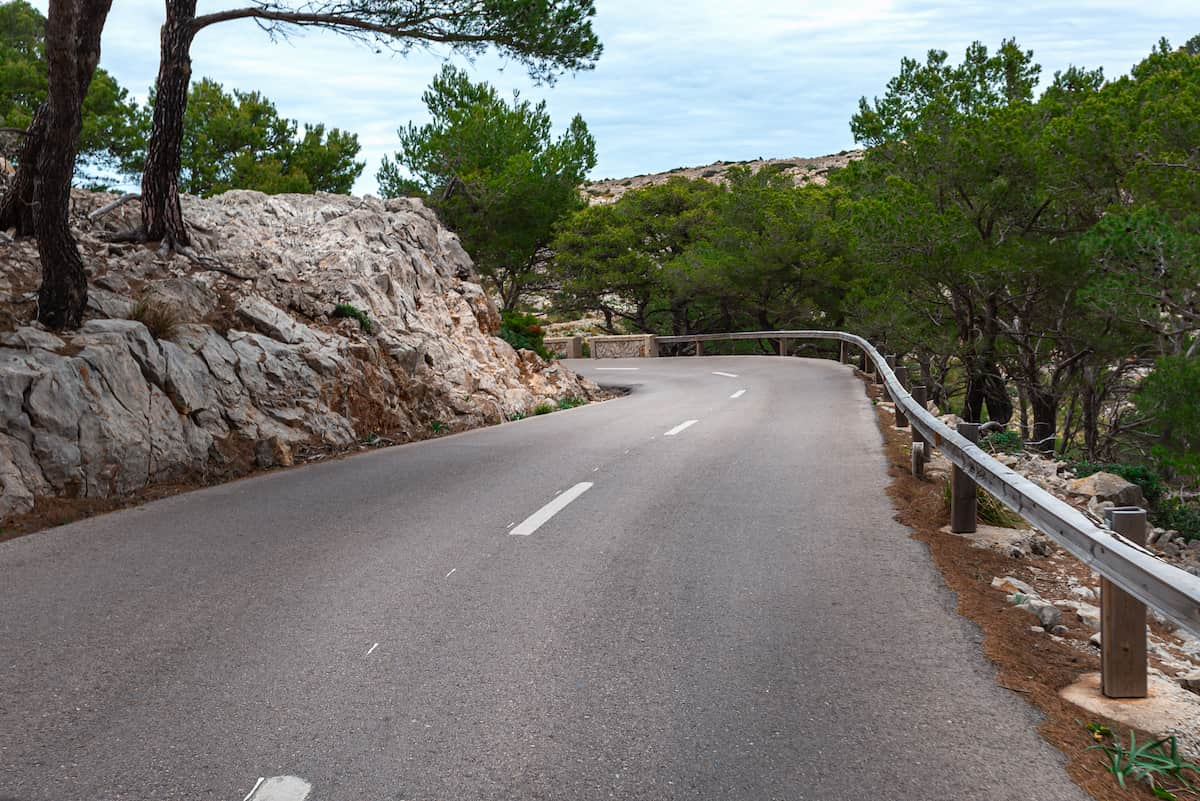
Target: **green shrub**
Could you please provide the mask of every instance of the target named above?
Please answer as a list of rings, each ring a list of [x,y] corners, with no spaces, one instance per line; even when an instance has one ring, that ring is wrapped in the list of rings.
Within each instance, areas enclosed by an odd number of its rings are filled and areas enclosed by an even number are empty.
[[[499,336],[515,348],[532,350],[544,359],[552,358],[551,354],[547,351],[544,345],[544,331],[536,317],[532,314],[510,311],[503,311],[502,320]]]
[[[534,408],[532,414],[536,416],[544,415],[556,411],[556,408],[552,405],[548,403],[541,403]]]
[[[359,322],[361,330],[367,333],[371,333],[373,329],[373,324],[366,312],[348,303],[338,303],[334,308],[332,315],[335,318],[345,318],[354,319]]]
[[[1024,443],[1019,433],[1005,430],[992,432],[983,437],[980,441],[980,447],[993,453],[1019,454],[1024,451]]]
[[[1068,465],[1078,477],[1085,477],[1100,472],[1105,472],[1117,475],[1140,487],[1145,498],[1150,503],[1155,503],[1164,496],[1166,489],[1159,476],[1153,469],[1141,465],[1112,463],[1097,463],[1085,461],[1081,461]]]
[[[1188,505],[1176,498],[1163,500],[1150,515],[1151,522],[1157,527],[1176,530],[1187,540],[1200,539],[1200,507]]]
[[[575,397],[566,397],[558,400],[558,407],[560,410],[564,410],[584,405],[588,402],[584,399]]]

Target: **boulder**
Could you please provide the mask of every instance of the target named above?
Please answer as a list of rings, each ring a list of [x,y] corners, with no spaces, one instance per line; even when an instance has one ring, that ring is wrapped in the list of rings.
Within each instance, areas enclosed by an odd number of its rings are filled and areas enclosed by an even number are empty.
[[[1068,481],[1067,489],[1071,494],[1099,501],[1106,501],[1118,506],[1144,506],[1145,502],[1140,487],[1114,474],[1103,472],[1099,472],[1089,476]]]

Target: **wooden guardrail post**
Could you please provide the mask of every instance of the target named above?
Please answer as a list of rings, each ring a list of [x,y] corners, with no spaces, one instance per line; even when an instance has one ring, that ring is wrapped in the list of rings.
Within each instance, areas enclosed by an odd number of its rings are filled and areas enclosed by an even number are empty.
[[[895,426],[899,428],[907,428],[909,424],[908,418],[894,396],[893,401],[895,405]],[[909,386],[908,373],[908,368],[902,365],[894,367],[894,371],[903,388],[907,390]]]
[[[861,354],[861,363],[862,361],[861,372],[865,375],[870,375],[871,371],[871,362],[868,354],[864,349]]]
[[[955,533],[974,533],[977,529],[977,485],[962,469],[954,464],[951,476],[951,531]],[[960,422],[957,427],[957,432],[973,443],[978,442],[979,432],[979,424],[975,423]]]
[[[1102,693],[1111,698],[1147,698],[1147,661],[1146,606],[1102,576],[1101,581],[1101,651]],[[1132,542],[1144,546],[1146,541],[1147,515],[1145,510],[1137,508],[1119,508],[1111,510],[1110,528]]]
[[[914,426],[912,430],[912,449],[911,470],[914,477],[920,479],[924,478],[924,466],[930,455],[928,451],[930,446],[926,443],[923,437]],[[927,388],[922,385],[914,385],[910,393],[915,403],[923,409],[927,408]]]
[[[778,350],[780,356],[787,356],[787,345],[786,347],[787,340],[781,336],[779,340]]]
[[[697,357],[703,356],[703,342],[698,339],[695,342],[695,351],[694,355]]]
[[[848,343],[844,341],[840,341],[839,356],[840,363],[843,365],[849,363],[849,352]]]

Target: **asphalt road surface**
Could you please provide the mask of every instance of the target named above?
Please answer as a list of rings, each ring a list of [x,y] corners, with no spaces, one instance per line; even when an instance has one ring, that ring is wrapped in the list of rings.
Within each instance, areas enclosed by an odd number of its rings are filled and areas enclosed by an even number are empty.
[[[777,357],[709,357],[572,363],[593,379],[635,388],[629,397],[505,425],[237,481],[0,544],[0,799],[11,801],[201,800],[422,801],[657,799],[732,801],[995,799],[1066,801],[1087,797],[1066,778],[1061,757],[1036,735],[1037,716],[1019,698],[996,686],[976,628],[960,618],[926,551],[893,518],[881,440],[870,403],[849,369],[832,362]]]

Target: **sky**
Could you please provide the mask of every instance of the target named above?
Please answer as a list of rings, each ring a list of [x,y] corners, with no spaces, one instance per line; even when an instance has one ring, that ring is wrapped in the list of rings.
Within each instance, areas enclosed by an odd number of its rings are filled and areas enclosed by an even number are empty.
[[[582,114],[596,140],[598,163],[590,178],[624,177],[725,160],[819,156],[855,147],[848,125],[860,97],[880,95],[904,56],[922,58],[929,49],[947,50],[955,62],[974,39],[993,47],[1012,36],[1043,65],[1043,82],[1069,65],[1103,68],[1110,79],[1126,73],[1164,35],[1176,46],[1200,32],[1200,5],[1194,0],[1105,1],[859,0],[853,4],[813,0],[597,0],[594,27],[605,49],[595,69],[561,77],[554,86],[532,84],[522,67],[491,54],[469,62],[448,52],[414,50],[404,57],[381,53],[326,32],[307,32],[274,43],[250,21],[225,22],[201,31],[193,46],[193,77],[210,77],[229,89],[258,90],[274,101],[283,116],[357,132],[367,166],[354,188],[356,194],[375,193],[379,159],[397,148],[396,128],[428,119],[419,96],[447,57],[508,94],[517,89],[525,99],[545,99],[556,128],[563,129],[575,113]],[[101,65],[142,100],[156,73],[163,0],[117,0],[103,34]],[[243,5],[236,0],[200,0],[198,14]],[[45,12],[46,0],[33,3]]]

